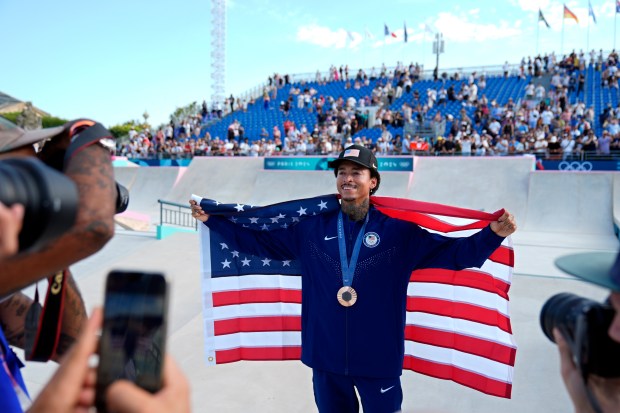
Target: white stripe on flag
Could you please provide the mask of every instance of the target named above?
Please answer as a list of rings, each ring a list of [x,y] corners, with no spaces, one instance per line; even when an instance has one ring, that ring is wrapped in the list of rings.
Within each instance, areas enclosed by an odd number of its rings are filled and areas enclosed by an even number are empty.
[[[301,276],[274,275],[258,274],[251,275],[223,277],[213,278],[211,284],[214,292],[220,292],[240,290],[261,289],[282,289],[301,290]]]
[[[486,308],[499,311],[502,314],[508,316],[508,302],[496,294],[474,289],[473,288],[431,283],[410,282],[408,288],[408,297],[436,298],[458,303],[468,303],[482,308]]]
[[[512,335],[497,327],[466,320],[431,314],[416,312],[408,312],[406,318],[406,324],[429,328],[440,331],[452,331],[461,335],[466,336],[473,337],[517,348]]]
[[[216,365],[216,360],[214,338],[215,335],[213,307],[213,301],[211,291],[212,287],[211,268],[210,241],[210,233],[208,227],[199,224],[198,229],[199,234],[201,257],[201,282],[203,302],[202,304],[205,347],[205,360],[208,365]]]
[[[469,270],[475,271],[479,271],[484,272],[495,278],[503,281],[510,285],[512,278],[512,267],[507,266],[490,260],[486,260],[480,268],[472,268]]]
[[[414,357],[456,367],[504,382],[512,382],[512,378],[514,373],[514,368],[508,365],[475,355],[454,350],[410,341],[405,341],[405,354],[410,355],[414,355]]]
[[[246,333],[239,333],[217,336],[214,343],[217,350],[225,350],[243,347],[249,348],[264,347],[276,347],[301,346],[301,332],[248,332]]]
[[[301,315],[301,304],[287,303],[251,303],[253,304],[230,305],[217,307],[213,309],[213,317],[217,320],[224,320],[237,318],[258,317]]]

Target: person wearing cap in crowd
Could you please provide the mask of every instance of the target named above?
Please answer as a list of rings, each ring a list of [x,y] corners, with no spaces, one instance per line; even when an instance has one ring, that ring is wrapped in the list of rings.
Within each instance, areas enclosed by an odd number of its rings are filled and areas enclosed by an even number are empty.
[[[465,238],[450,238],[429,232],[412,223],[388,217],[371,205],[370,198],[379,188],[381,180],[376,157],[370,149],[354,144],[343,150],[328,166],[334,169],[337,190],[341,198],[341,210],[312,216],[285,230],[254,231],[240,227],[221,217],[207,215],[195,201],[190,200],[193,216],[226,239],[233,239],[243,252],[280,260],[294,259],[300,261],[302,278],[302,344],[301,361],[312,369],[315,401],[320,413],[350,413],[359,411],[358,391],[364,413],[395,412],[400,410],[403,397],[400,379],[403,367],[405,314],[408,282],[412,269],[429,268],[459,269],[478,266],[517,228],[513,216],[507,212],[480,232]]]
[[[588,386],[584,382],[584,376],[575,363],[568,342],[558,328],[554,328],[553,336],[558,348],[560,357],[561,375],[576,412],[583,413],[614,413],[620,411],[620,378],[604,378],[590,375],[587,380]],[[614,341],[620,344],[620,254],[609,252],[594,252],[573,254],[561,257],[556,260],[556,266],[567,273],[586,281],[610,290],[608,302],[615,312],[608,330],[608,335]],[[592,399],[587,397],[589,392]]]

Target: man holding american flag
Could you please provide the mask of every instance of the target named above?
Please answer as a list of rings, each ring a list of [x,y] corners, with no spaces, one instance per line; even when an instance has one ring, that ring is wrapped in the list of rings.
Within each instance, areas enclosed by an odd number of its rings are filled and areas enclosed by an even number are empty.
[[[239,269],[253,261],[247,255],[264,257],[263,266],[270,265],[271,259],[289,265],[298,263],[301,277],[301,361],[312,369],[315,401],[320,413],[359,412],[359,403],[355,390],[359,393],[364,413],[392,413],[400,410],[403,397],[400,379],[407,352],[405,345],[409,306],[408,296],[413,271],[434,268],[448,271],[479,267],[500,248],[502,241],[516,230],[515,218],[507,212],[498,213],[483,227],[467,227],[483,229],[467,237],[450,237],[431,232],[407,220],[384,213],[383,205],[370,197],[377,191],[381,179],[374,154],[364,146],[354,145],[344,150],[328,166],[334,169],[340,204],[334,199],[317,201],[317,212],[313,214],[301,206],[296,214],[280,213],[259,226],[258,213],[250,212],[247,223],[242,223],[246,209],[253,212],[252,207],[236,204],[236,213],[218,214],[219,203],[199,198],[190,201],[194,217],[204,223],[212,234],[218,235],[222,249],[234,248],[231,256],[239,259]],[[496,391],[464,383],[490,394],[508,396]],[[457,347],[474,338],[461,339],[450,337]],[[423,307],[428,302],[423,291],[417,305]],[[237,265],[225,258],[221,267]],[[510,349],[505,358],[514,360],[514,349]],[[441,330],[432,336],[441,342]],[[284,221],[288,215],[293,215],[290,225]],[[418,329],[411,334],[427,334]],[[454,311],[467,312],[466,306]],[[461,382],[457,375],[448,378]]]

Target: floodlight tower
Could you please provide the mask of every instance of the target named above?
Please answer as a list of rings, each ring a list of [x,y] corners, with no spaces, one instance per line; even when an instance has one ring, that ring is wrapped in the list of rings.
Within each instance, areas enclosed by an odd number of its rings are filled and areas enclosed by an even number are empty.
[[[225,60],[225,53],[226,49],[225,45],[226,25],[226,0],[211,0],[212,6],[211,12],[212,18],[211,41],[211,61],[212,97],[211,95],[212,105],[224,102],[226,69]]]

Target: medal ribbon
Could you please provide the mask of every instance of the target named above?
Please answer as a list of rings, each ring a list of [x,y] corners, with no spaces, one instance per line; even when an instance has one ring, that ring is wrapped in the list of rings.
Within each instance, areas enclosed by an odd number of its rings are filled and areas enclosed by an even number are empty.
[[[347,262],[346,242],[344,234],[342,210],[339,213],[337,224],[338,240],[339,249],[342,271],[343,286],[351,286],[359,254],[366,225],[369,219],[369,214],[367,213],[364,223],[358,235],[353,248],[350,262]]]

